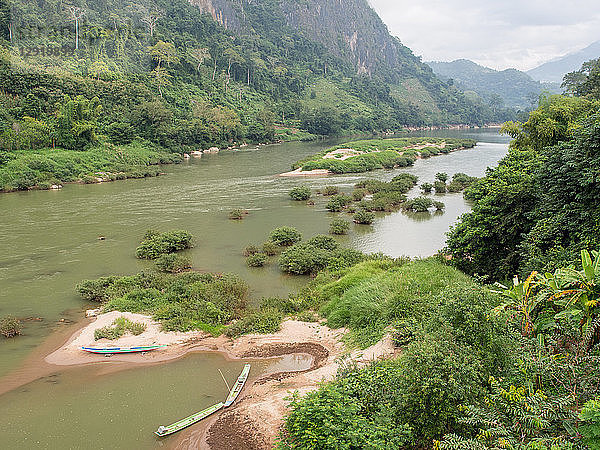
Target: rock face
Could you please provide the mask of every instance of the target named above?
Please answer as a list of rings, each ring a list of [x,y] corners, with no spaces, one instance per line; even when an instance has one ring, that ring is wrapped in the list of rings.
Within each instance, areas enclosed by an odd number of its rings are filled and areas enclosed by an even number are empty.
[[[425,65],[406,47],[396,38],[390,35],[388,29],[366,0],[282,0],[277,2],[269,0],[190,0],[191,4],[198,6],[201,10],[209,14],[224,27],[241,34],[251,34],[256,27],[253,21],[258,14],[256,9],[260,7],[260,13],[272,15],[275,21],[283,21],[287,26],[299,30],[310,39],[323,45],[334,55],[353,64],[357,74],[377,74],[386,78],[398,80],[414,75],[434,77],[429,67]]]

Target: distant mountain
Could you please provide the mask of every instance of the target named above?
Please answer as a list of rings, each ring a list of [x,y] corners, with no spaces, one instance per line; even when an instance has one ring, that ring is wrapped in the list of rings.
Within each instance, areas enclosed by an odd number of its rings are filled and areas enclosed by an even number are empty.
[[[527,109],[532,107],[541,92],[546,90],[555,93],[560,92],[560,86],[555,83],[542,83],[534,80],[524,72],[514,69],[499,71],[479,65],[469,60],[462,59],[449,62],[431,62],[427,63],[442,80],[453,80],[460,89],[477,93],[483,100],[493,105],[498,103],[499,97],[506,106],[521,109]]]
[[[600,41],[597,41],[583,49],[548,62],[528,71],[527,74],[536,80],[543,81],[561,83],[565,74],[579,69],[584,62],[600,57]]]

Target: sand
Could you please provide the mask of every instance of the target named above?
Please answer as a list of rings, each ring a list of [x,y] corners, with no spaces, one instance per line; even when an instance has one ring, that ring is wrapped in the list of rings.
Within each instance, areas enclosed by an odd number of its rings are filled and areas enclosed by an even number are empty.
[[[112,361],[118,361],[139,363],[150,362],[154,363],[178,357],[185,353],[180,344],[184,344],[192,339],[197,339],[206,335],[201,332],[184,333],[168,332],[163,332],[159,323],[154,321],[150,316],[114,311],[97,316],[95,320],[77,332],[64,344],[45,358],[45,362],[56,365],[77,365],[105,361],[107,357],[103,355],[99,355],[83,352],[80,347],[124,347],[154,345],[165,345],[169,347],[164,351],[149,352],[145,354],[114,355],[110,357]],[[138,336],[127,334],[116,340],[103,339],[96,341],[93,336],[96,329],[112,325],[115,319],[123,316],[133,322],[146,324],[146,330]]]
[[[179,333],[164,332],[151,317],[138,314],[111,312],[99,315],[94,321],[86,320],[84,326],[75,332],[58,348],[45,357],[41,363],[47,367],[42,371],[45,375],[53,367],[74,366],[102,362],[103,373],[146,364],[155,364],[182,357],[189,352],[203,351],[218,352],[230,359],[246,359],[271,358],[291,354],[303,354],[312,356],[312,365],[303,371],[268,373],[249,379],[238,401],[231,407],[179,433],[168,445],[178,449],[267,449],[273,447],[287,411],[288,398],[293,391],[303,395],[318,388],[319,383],[333,379],[344,360],[351,358],[361,366],[379,358],[389,358],[394,356],[394,347],[389,336],[364,351],[349,351],[341,340],[347,329],[331,329],[322,324],[288,320],[283,322],[279,332],[267,335],[246,335],[234,340],[223,336],[213,337],[201,332]],[[146,323],[147,330],[139,336],[126,335],[114,341],[94,340],[94,330],[112,324],[117,317],[125,317],[132,321]],[[167,345],[167,348],[143,354],[115,355],[109,358],[83,352],[81,346],[136,346],[151,344]]]
[[[301,167],[293,171],[284,173],[283,173],[278,176],[283,177],[300,177],[323,176],[327,176],[333,173],[326,169],[317,169],[309,171],[303,171]]]

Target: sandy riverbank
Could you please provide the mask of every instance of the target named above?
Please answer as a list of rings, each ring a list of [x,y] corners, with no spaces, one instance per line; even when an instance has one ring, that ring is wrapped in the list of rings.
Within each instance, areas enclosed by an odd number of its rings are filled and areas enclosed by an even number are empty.
[[[296,170],[280,174],[278,175],[281,177],[304,177],[323,176],[327,176],[333,173],[326,169],[318,169],[307,171],[303,171],[301,167]]]
[[[178,449],[207,449],[224,450],[228,449],[245,450],[272,448],[286,413],[287,397],[296,390],[302,395],[317,388],[320,382],[333,379],[343,357],[349,357],[363,365],[375,359],[393,357],[394,349],[391,340],[387,338],[367,350],[349,352],[341,339],[347,330],[342,329],[334,330],[318,323],[311,323],[288,320],[283,323],[280,332],[267,335],[246,335],[234,340],[223,336],[213,337],[201,332],[179,333],[163,332],[159,324],[150,317],[138,314],[111,312],[86,321],[75,330],[69,327],[70,336],[66,336],[66,329],[52,341],[54,347],[42,346],[46,353],[27,362],[20,374],[4,385],[6,391],[65,368],[100,363],[102,374],[152,364],[164,363],[181,357],[190,352],[219,352],[229,359],[241,359],[252,360],[298,354],[308,355],[312,357],[311,367],[301,371],[268,373],[251,376],[241,396],[234,406],[212,417],[181,432],[164,443],[170,447]],[[123,316],[132,321],[146,323],[146,330],[138,336],[126,335],[114,341],[94,340],[94,330],[112,324],[116,318]],[[167,345],[167,348],[145,354],[115,355],[109,358],[83,352],[81,346],[136,346],[150,344]]]

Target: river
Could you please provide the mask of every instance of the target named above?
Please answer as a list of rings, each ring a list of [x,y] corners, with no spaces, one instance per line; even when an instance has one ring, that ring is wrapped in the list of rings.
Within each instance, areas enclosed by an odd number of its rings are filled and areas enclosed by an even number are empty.
[[[52,333],[71,321],[80,321],[85,307],[73,288],[80,280],[115,274],[131,274],[151,267],[150,263],[135,259],[135,249],[146,229],[186,229],[196,237],[196,246],[188,252],[196,268],[214,272],[236,272],[251,285],[253,299],[286,295],[304,284],[308,278],[283,275],[274,264],[255,270],[247,267],[240,251],[248,244],[264,242],[272,228],[284,225],[295,226],[306,236],[327,232],[330,220],[337,215],[324,210],[325,199],[317,197],[313,207],[289,199],[287,193],[293,186],[304,183],[315,189],[327,185],[336,185],[347,193],[358,180],[368,177],[389,180],[403,170],[418,175],[420,183],[433,180],[436,172],[463,172],[473,176],[482,176],[488,166],[493,166],[506,154],[508,140],[493,129],[419,133],[436,136],[469,137],[480,141],[475,148],[418,161],[411,168],[304,180],[275,177],[288,170],[293,162],[330,146],[332,142],[294,143],[222,152],[165,168],[166,175],[155,178],[89,185],[68,185],[59,191],[33,191],[0,195],[1,226],[4,231],[0,236],[0,316],[11,314],[21,318],[41,318],[25,322],[24,335],[14,339],[0,339],[0,377],[13,370]],[[165,406],[165,398],[147,393],[171,389],[169,380],[180,376],[178,366],[191,365],[199,377],[215,372],[214,367],[222,366],[233,373],[239,367],[216,356],[196,355],[178,362],[150,369],[139,369],[103,376],[93,387],[87,384],[92,372],[89,368],[65,371],[48,380],[43,379],[0,397],[0,425],[22,432],[9,434],[16,444],[10,448],[60,448],[77,447],[75,435],[87,433],[83,428],[99,421],[104,424],[95,436],[96,442],[107,442],[96,448],[113,448],[116,441],[124,448],[147,448],[134,443],[155,442],[145,428],[155,428],[159,417],[152,410],[158,408],[163,411],[161,418],[176,413]],[[393,256],[427,256],[444,246],[446,230],[470,207],[461,194],[446,194],[439,197],[447,206],[443,214],[379,214],[373,226],[354,225],[349,235],[340,238],[341,244],[367,252],[380,251]],[[203,383],[193,399],[180,400],[192,410],[204,406],[198,398],[210,399],[212,383]],[[101,408],[88,410],[78,403],[89,403],[90,399],[107,400],[106,387],[118,385],[110,402],[104,402]],[[141,411],[139,423],[128,425],[119,414],[130,408]],[[246,208],[251,214],[243,221],[228,221],[228,212],[235,208]],[[115,433],[132,443],[133,447],[109,437]],[[73,420],[87,413],[90,420]],[[181,379],[182,386],[189,385],[192,379]],[[136,390],[134,380],[146,386]],[[54,438],[38,443],[46,435]],[[136,398],[128,403],[129,394]],[[416,188],[410,195],[419,195]]]

